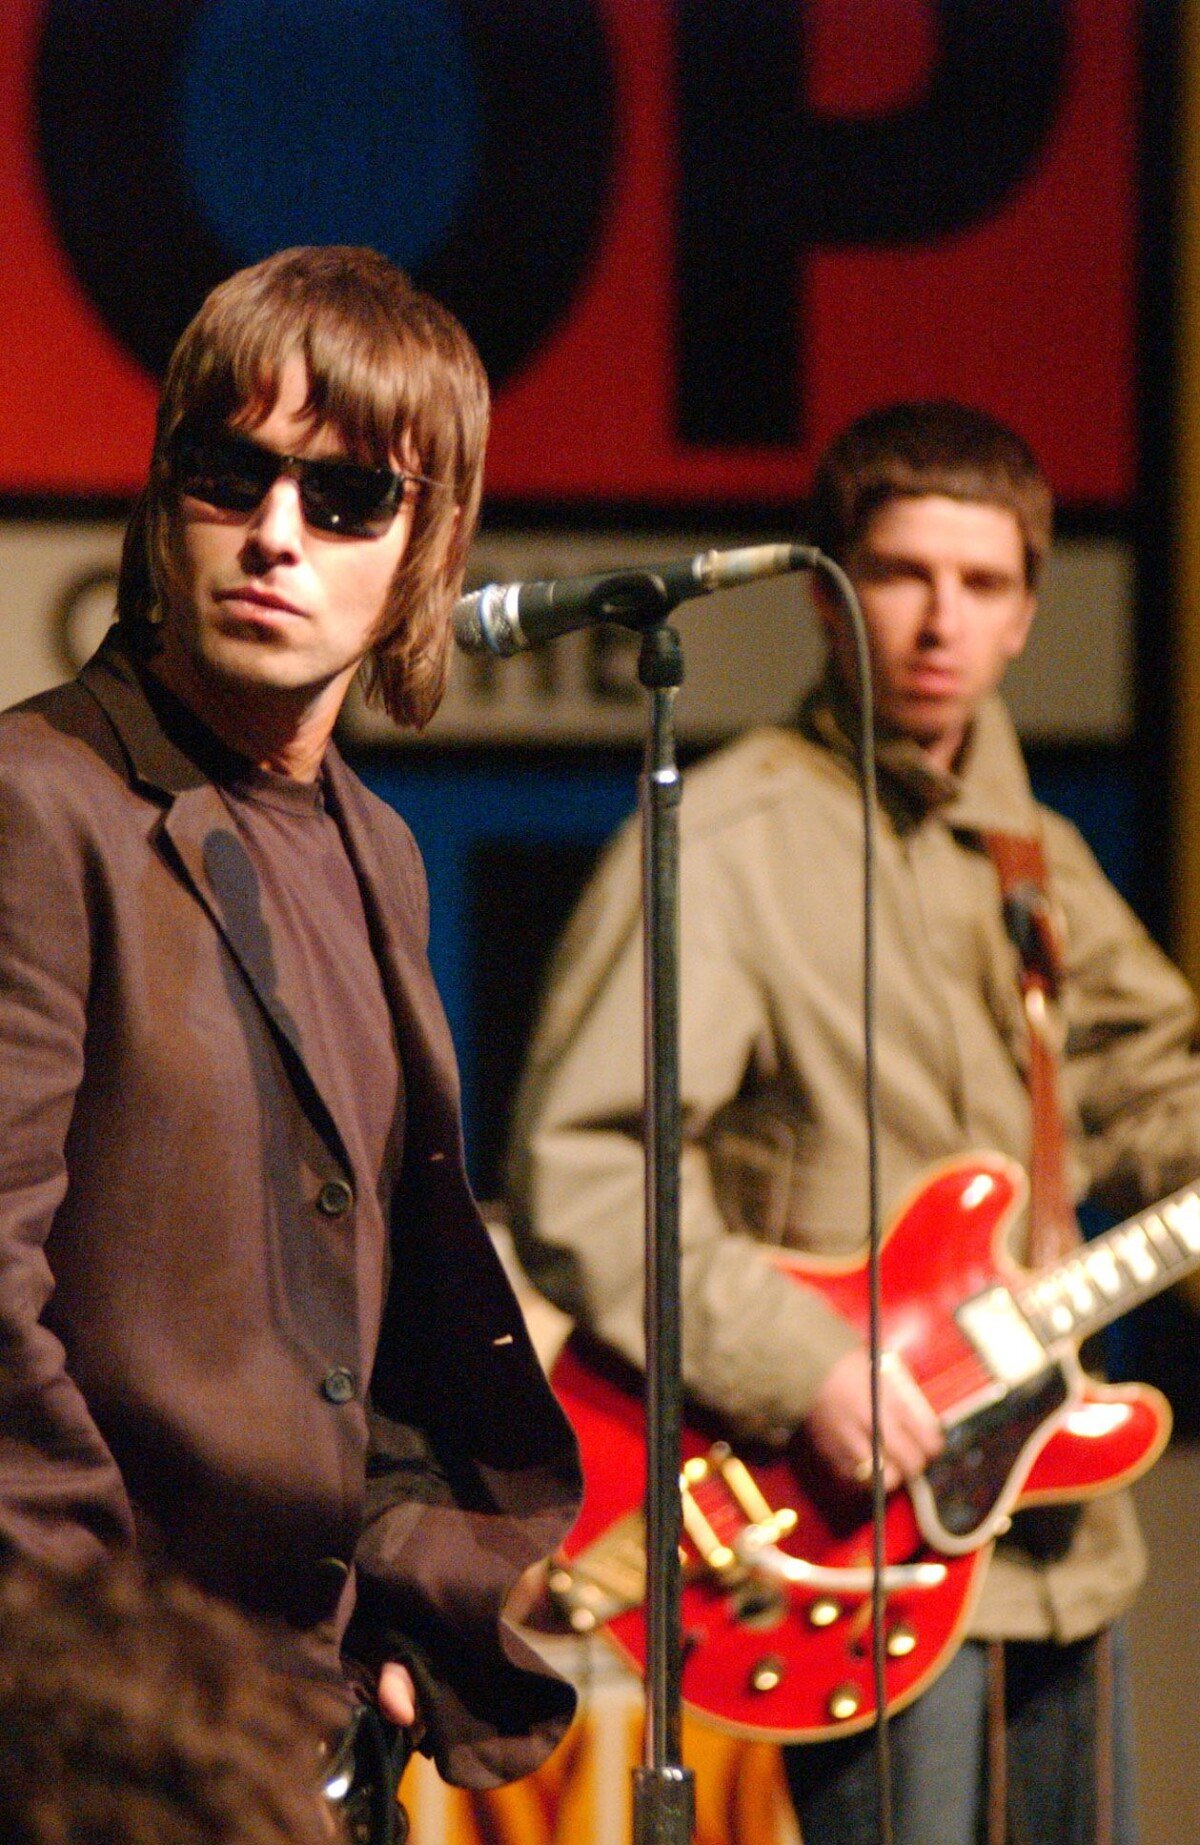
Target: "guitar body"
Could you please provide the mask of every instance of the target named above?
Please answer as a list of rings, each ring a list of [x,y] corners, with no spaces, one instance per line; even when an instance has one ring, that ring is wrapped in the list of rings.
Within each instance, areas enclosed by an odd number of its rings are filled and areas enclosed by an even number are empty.
[[[930,1683],[961,1643],[997,1535],[1020,1506],[1081,1499],[1133,1479],[1158,1456],[1170,1430],[1169,1408],[1156,1390],[1098,1385],[1079,1369],[1073,1345],[1029,1351],[1028,1325],[1008,1326],[1004,1304],[1032,1279],[1004,1254],[1004,1233],[1023,1197],[1024,1175],[1010,1161],[985,1153],[940,1167],[902,1210],[885,1240],[881,1258],[883,1349],[902,1358],[944,1422],[946,1449],[915,1488],[890,1495],[885,1526],[887,1566],[935,1562],[937,1581],[904,1582],[888,1591],[885,1607],[889,1709],[900,1709]],[[695,1713],[735,1731],[782,1741],[820,1739],[865,1728],[875,1716],[869,1579],[872,1542],[869,1493],[836,1485],[799,1437],[784,1452],[736,1448],[764,1504],[752,1513],[725,1481],[718,1429],[699,1418],[684,1431],[686,1544],[682,1607],[684,1700]],[[567,1547],[566,1577],[591,1578],[621,1592],[593,1605],[615,1645],[640,1669],[645,1662],[645,1628],[635,1568],[646,1464],[639,1382],[572,1340],[553,1369],[552,1382],[581,1442],[587,1486],[583,1510]],[[699,1508],[701,1530],[730,1545],[768,1510],[789,1514],[775,1552],[819,1567],[857,1572],[853,1589],[782,1580],[780,1573],[711,1563],[718,1554],[689,1522]],[[866,1266],[779,1254],[779,1262],[867,1335]],[[592,1622],[587,1613],[572,1619],[581,1632]]]

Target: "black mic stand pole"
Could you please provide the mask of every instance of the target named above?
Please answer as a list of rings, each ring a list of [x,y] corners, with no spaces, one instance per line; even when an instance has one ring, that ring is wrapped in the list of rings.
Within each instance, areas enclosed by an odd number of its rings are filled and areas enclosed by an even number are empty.
[[[687,1845],[694,1831],[694,1778],[681,1762],[681,1437],[682,1421],[679,1178],[681,1135],[679,1065],[679,774],[675,757],[674,704],[683,676],[682,647],[667,619],[675,605],[697,591],[693,574],[634,568],[595,581],[590,619],[618,624],[641,634],[638,675],[652,699],[639,796],[643,837],[644,1045],[646,1446],[645,1525],[647,1650],[645,1735],[642,1764],[634,1770],[633,1845]]]
[[[681,1102],[679,1072],[679,830],[680,778],[675,756],[674,705],[683,677],[682,645],[667,619],[677,603],[698,592],[699,577],[688,570],[624,570],[594,580],[586,620],[610,622],[641,633],[638,676],[652,699],[639,796],[643,843],[644,1045],[646,1449],[645,1499],[646,1717],[642,1764],[633,1771],[633,1845],[687,1845],[694,1832],[694,1776],[681,1762],[682,1584],[680,1553],[683,1514],[680,1489],[682,1430],[680,1216]],[[487,640],[497,653],[514,650]]]
[[[651,694],[651,710],[639,796],[642,824],[643,942],[644,946],[646,1481],[645,1488],[646,1722],[642,1764],[633,1771],[633,1845],[686,1845],[694,1833],[694,1776],[681,1762],[682,1574],[680,1561],[682,1428],[680,1208],[681,1105],[679,1071],[679,830],[680,778],[675,755],[674,704],[683,676],[682,644],[666,618],[680,601],[697,593],[704,580],[690,566],[686,571],[623,570],[593,581],[587,620],[611,622],[641,633],[638,678]],[[836,567],[804,547],[804,555],[775,568],[810,568],[819,562],[845,583]],[[515,650],[488,640],[487,645],[502,654]]]
[[[643,630],[638,673],[652,700],[640,791],[643,851],[646,1210],[645,1239],[646,1442],[646,1596],[647,1618],[646,1722],[642,1764],[634,1770],[634,1845],[686,1845],[694,1830],[694,1775],[681,1762],[681,1435],[682,1415],[679,1205],[681,1133],[679,1067],[679,830],[680,778],[675,756],[674,703],[684,675],[680,637],[666,622],[664,606]]]

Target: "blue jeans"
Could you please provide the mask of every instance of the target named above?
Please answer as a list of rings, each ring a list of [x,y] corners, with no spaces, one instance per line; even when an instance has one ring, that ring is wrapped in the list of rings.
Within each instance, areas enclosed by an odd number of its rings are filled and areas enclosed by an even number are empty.
[[[1010,1845],[1093,1845],[1095,1834],[1096,1687],[1094,1641],[1067,1646],[1043,1643],[1009,1643],[1005,1650],[1008,1801]],[[968,1641],[928,1691],[890,1721],[894,1845],[978,1845],[986,1838],[987,1648]],[[805,1845],[878,1845],[874,1735],[871,1731],[839,1741],[786,1748],[783,1758]],[[1113,1629],[1114,1787],[1114,1845],[1135,1845],[1132,1754],[1123,1633]]]

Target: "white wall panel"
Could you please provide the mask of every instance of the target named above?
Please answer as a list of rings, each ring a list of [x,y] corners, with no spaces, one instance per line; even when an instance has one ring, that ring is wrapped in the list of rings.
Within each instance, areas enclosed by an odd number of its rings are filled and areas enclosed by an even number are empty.
[[[1024,735],[1047,741],[1121,741],[1132,730],[1131,559],[1117,540],[1065,540],[1055,550],[1044,585],[1041,611],[1026,655],[1013,670],[1008,690]],[[636,681],[636,638],[606,629],[572,636],[508,661],[457,657],[447,700],[428,734],[431,742],[627,743],[642,737],[644,700]],[[706,742],[755,723],[785,718],[816,668],[821,648],[802,576],[775,579],[689,602],[677,611],[687,675],[677,711],[681,738]],[[13,522],[0,526],[0,703],[9,704],[62,678],[96,644],[110,617],[121,533],[119,524]],[[638,538],[531,533],[481,539],[473,559],[471,582],[573,574],[667,560],[737,540],[702,533]],[[387,721],[355,700],[347,728],[356,741],[392,742],[398,735]]]

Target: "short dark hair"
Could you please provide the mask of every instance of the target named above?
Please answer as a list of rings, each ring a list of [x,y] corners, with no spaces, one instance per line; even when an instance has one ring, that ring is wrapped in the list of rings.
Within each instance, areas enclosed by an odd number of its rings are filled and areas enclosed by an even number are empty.
[[[814,544],[843,565],[874,515],[892,498],[935,495],[996,505],[1013,513],[1024,542],[1026,582],[1033,589],[1052,541],[1053,503],[1048,481],[1032,450],[1020,437],[988,413],[951,400],[903,402],[873,410],[849,425],[829,446],[818,465],[810,505],[810,529]]]
[[[151,1580],[131,1560],[65,1577],[14,1564],[0,1580],[0,1836],[7,1845],[63,1845],[63,1841],[104,1840],[106,1845],[331,1845],[332,1812],[321,1791],[322,1745],[335,1717],[332,1699],[299,1673],[279,1671],[270,1651],[278,1643],[227,1607],[177,1579]]]
[[[410,540],[390,592],[384,619],[365,666],[367,684],[398,722],[422,727],[434,713],[444,691],[451,652],[450,612],[462,585],[467,554],[478,520],[489,413],[488,384],[475,348],[456,319],[374,250],[347,246],[307,246],[284,250],[230,277],[211,291],[174,350],[163,389],[149,479],[127,527],[118,590],[118,618],[141,652],[153,650],[155,621],[175,593],[177,569],[173,547],[177,507],[169,460],[171,440],[184,417],[254,427],[271,413],[284,363],[296,352],[304,358],[309,380],[308,412],[317,426],[332,426],[354,458],[379,466],[414,450],[418,471],[443,485],[419,487]]]

